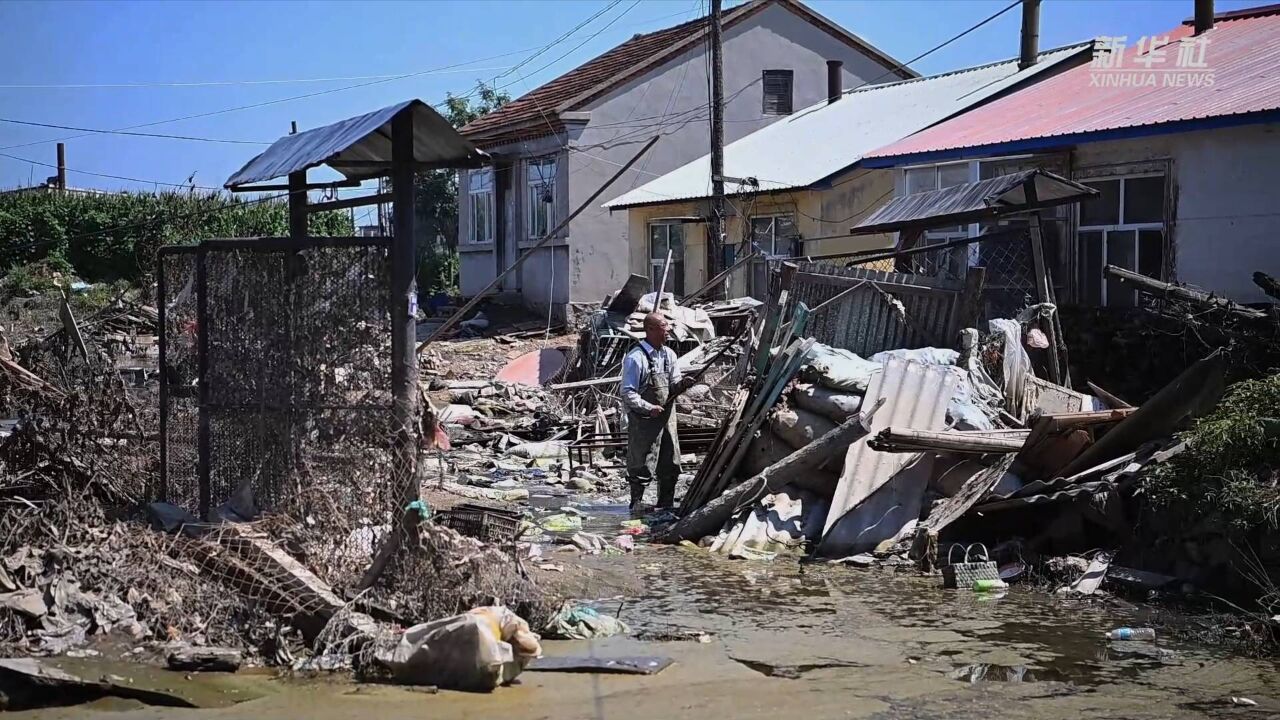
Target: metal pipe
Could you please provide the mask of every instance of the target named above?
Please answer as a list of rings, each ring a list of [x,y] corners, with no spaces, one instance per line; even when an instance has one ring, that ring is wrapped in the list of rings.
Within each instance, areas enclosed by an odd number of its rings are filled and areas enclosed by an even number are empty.
[[[827,100],[828,104],[838,101],[842,95],[842,68],[843,62],[840,60],[827,60]]]
[[[1034,65],[1037,61],[1038,51],[1040,0],[1022,0],[1022,14],[1021,45],[1019,69],[1024,69]]]
[[[66,181],[65,144],[60,142],[56,144],[57,164],[57,186],[60,191],[65,191],[67,186]]]
[[[1195,35],[1199,35],[1213,28],[1214,26],[1214,4],[1213,0],[1195,0],[1194,7],[1194,31]]]

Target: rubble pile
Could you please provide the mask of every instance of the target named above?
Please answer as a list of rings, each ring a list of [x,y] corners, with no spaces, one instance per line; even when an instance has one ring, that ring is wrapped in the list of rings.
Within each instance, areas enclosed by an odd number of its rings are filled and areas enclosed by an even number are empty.
[[[781,301],[760,319],[758,346],[747,345],[755,374],[739,390],[733,407],[683,501],[680,520],[654,532],[655,541],[693,541],[729,558],[768,560],[784,554],[818,556],[855,565],[896,564],[932,571],[989,564],[993,583],[1021,577],[1058,578],[1065,592],[1094,593],[1110,567],[1115,584],[1140,588],[1179,587],[1187,578],[1121,566],[1120,562],[1144,563],[1144,554],[1131,545],[1142,509],[1143,478],[1168,476],[1157,470],[1187,447],[1176,433],[1213,409],[1221,398],[1228,364],[1223,352],[1194,363],[1138,408],[1092,384],[1085,393],[1049,380],[1047,328],[1056,310],[1052,305],[1031,306],[1016,318],[991,320],[986,333],[963,329],[954,349],[934,347],[884,350],[867,358],[791,333],[803,324],[806,310],[797,307],[789,323]],[[1223,301],[1178,295],[1181,302],[1206,302],[1249,323],[1269,322],[1264,312],[1223,305]],[[970,564],[964,558],[976,542],[992,550]]]

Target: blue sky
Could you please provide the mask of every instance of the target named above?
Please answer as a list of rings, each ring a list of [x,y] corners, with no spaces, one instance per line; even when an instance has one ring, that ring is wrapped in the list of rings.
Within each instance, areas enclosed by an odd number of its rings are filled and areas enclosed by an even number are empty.
[[[610,4],[607,0],[475,0],[434,2],[0,2],[0,118],[79,127],[113,129],[217,111],[357,85],[361,87],[143,128],[137,131],[248,141],[270,141],[287,132],[291,120],[307,129],[413,97],[437,103],[449,92],[465,94],[481,79],[489,81]],[[68,168],[161,182],[181,183],[194,173],[197,185],[217,186],[265,145],[216,143],[94,134],[67,140]],[[810,6],[904,62],[1006,6],[1010,0],[811,0]],[[625,0],[501,81],[514,97],[636,34],[674,24],[704,12],[705,0]],[[1041,23],[1042,49],[1102,35],[1140,36],[1168,31],[1192,13],[1193,0],[1044,0]],[[911,67],[928,75],[1017,55],[1019,12],[1017,8]],[[80,133],[0,122],[0,153],[53,164],[56,139]],[[0,188],[41,182],[52,169],[0,156]],[[78,187],[151,189],[153,185],[71,172],[68,183]],[[1257,0],[1217,0],[1218,12],[1263,4]],[[380,82],[384,77],[440,69],[435,72]],[[117,84],[133,87],[16,87]]]

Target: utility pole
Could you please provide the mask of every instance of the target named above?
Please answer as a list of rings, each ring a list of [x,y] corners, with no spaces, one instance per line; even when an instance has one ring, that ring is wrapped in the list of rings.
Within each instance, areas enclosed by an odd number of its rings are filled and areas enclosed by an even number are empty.
[[[712,91],[710,114],[712,202],[712,216],[710,224],[708,278],[720,273],[724,267],[725,210],[723,114],[724,94],[721,26],[722,20],[722,0],[711,0],[711,14],[710,23]],[[715,292],[722,298],[725,292],[723,283]]]

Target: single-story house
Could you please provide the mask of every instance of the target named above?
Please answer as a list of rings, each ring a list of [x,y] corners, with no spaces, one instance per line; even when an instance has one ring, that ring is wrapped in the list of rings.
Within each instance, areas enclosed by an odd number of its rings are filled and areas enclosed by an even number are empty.
[[[725,167],[728,210],[725,266],[757,249],[769,257],[842,253],[893,246],[894,235],[852,236],[849,228],[895,195],[895,172],[866,168],[862,158],[872,151],[976,107],[1091,62],[1094,43],[1085,42],[1019,58],[916,79],[854,86],[726,146]],[[670,238],[679,237],[684,253],[675,266],[684,275],[683,286],[691,291],[708,280],[706,244],[710,211],[710,158],[706,155],[605,203],[605,208],[628,215],[631,273],[658,273]],[[731,295],[759,291],[760,267],[738,271],[729,279]]]
[[[475,295],[587,199],[652,136],[661,135],[660,141],[610,189],[609,198],[680,166],[709,151],[708,19],[704,17],[662,30],[639,35],[463,127],[461,133],[495,158],[493,167],[460,173],[459,220],[462,295]],[[724,135],[728,143],[784,118],[828,96],[829,73],[834,71],[844,87],[916,76],[896,60],[796,0],[752,0],[723,13]],[[593,204],[503,282],[502,292],[518,295],[526,305],[553,309],[562,316],[571,304],[594,306],[624,283],[629,273],[629,229],[626,217]],[[662,240],[679,247],[679,238]]]
[[[1280,178],[1280,4],[1215,15],[1209,28],[1197,33],[1191,20],[1155,38],[1107,39],[1113,51],[887,146],[868,152],[862,165],[895,173],[894,184],[899,195],[1038,166],[1098,189],[1098,198],[1055,212],[1046,225],[1046,246],[1061,301],[1089,305],[1132,305],[1137,301],[1133,289],[1104,278],[1102,268],[1109,263],[1162,279],[1195,284],[1243,303],[1267,300],[1251,280],[1253,271],[1280,272],[1280,220],[1275,187]],[[975,235],[981,231],[975,224],[927,234],[930,241]],[[980,251],[970,254],[971,265],[985,265],[990,283],[993,267],[1009,258],[981,256]]]

